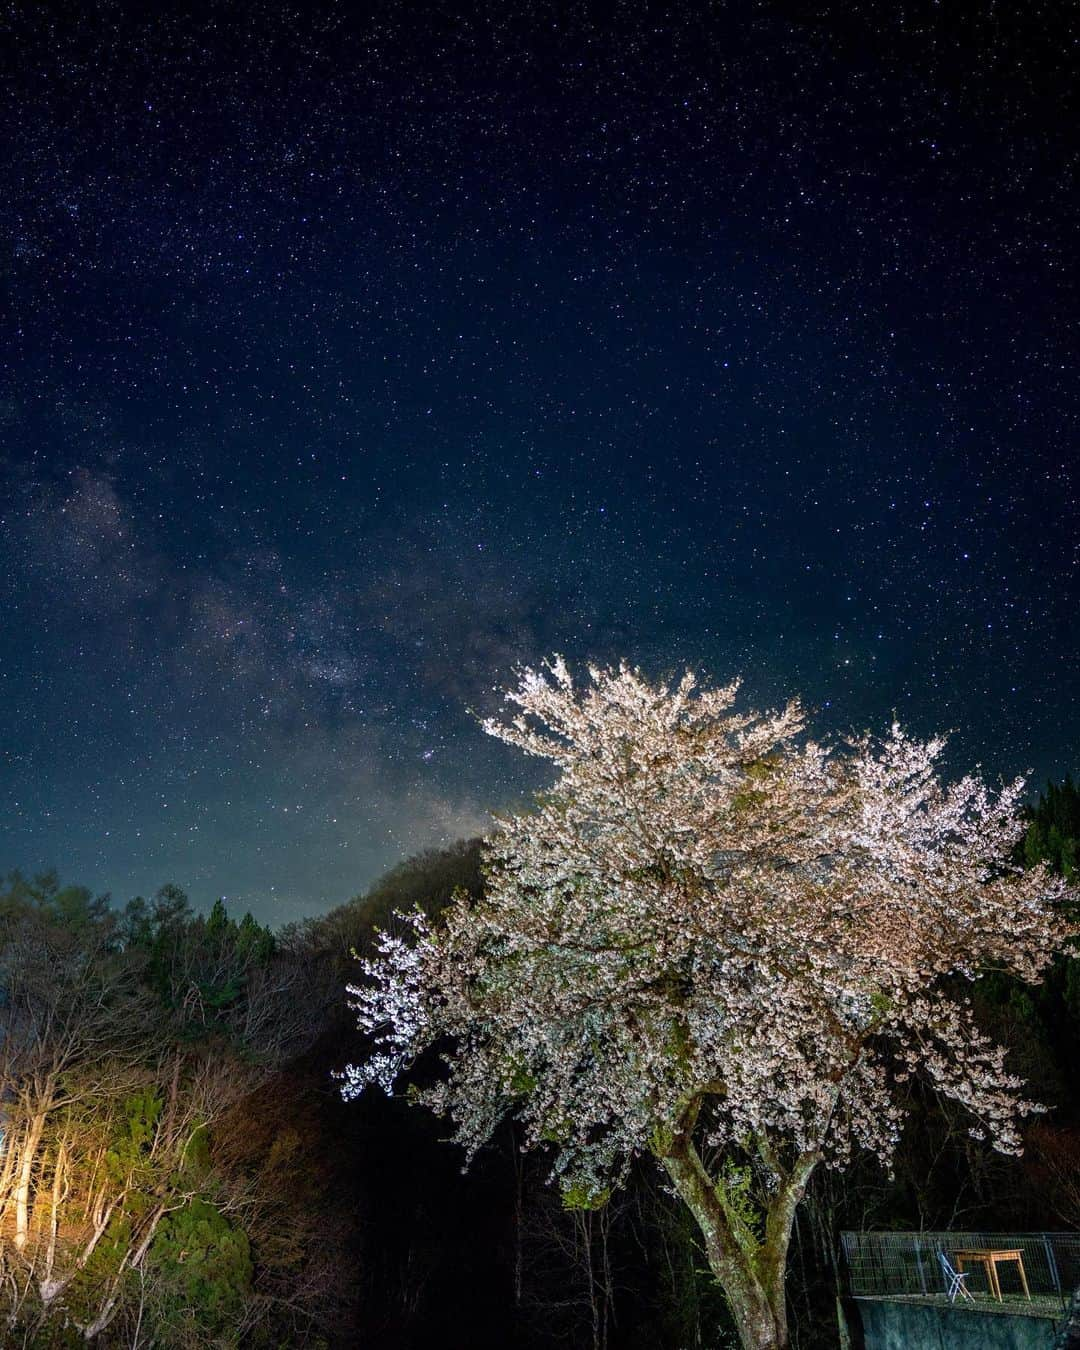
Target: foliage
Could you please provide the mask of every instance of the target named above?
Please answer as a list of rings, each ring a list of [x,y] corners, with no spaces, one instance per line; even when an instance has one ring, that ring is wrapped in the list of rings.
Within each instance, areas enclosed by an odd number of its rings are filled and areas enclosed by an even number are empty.
[[[148,1272],[163,1288],[157,1311],[158,1337],[162,1345],[169,1345],[168,1329],[180,1319],[195,1319],[210,1334],[225,1333],[243,1323],[245,1306],[251,1298],[253,1270],[249,1241],[244,1231],[230,1224],[215,1206],[195,1197],[162,1221],[147,1257]]]
[[[554,764],[559,779],[532,812],[502,819],[487,849],[488,886],[479,905],[460,897],[433,926],[420,911],[408,917],[409,931],[385,934],[353,993],[361,1027],[375,1035],[374,1053],[348,1074],[347,1095],[375,1082],[387,1089],[426,1047],[450,1036],[446,1078],[421,1092],[425,1102],[454,1120],[458,1139],[472,1156],[509,1109],[517,1113],[532,1147],[554,1139],[555,1171],[572,1194],[596,1194],[623,1176],[635,1155],[652,1148],[698,1220],[711,1264],[735,1306],[746,1345],[780,1345],[786,1338],[783,1278],[794,1210],[818,1161],[844,1166],[860,1146],[887,1160],[897,1145],[906,1080],[918,1073],[967,1109],[1001,1151],[1018,1150],[1017,1120],[1034,1109],[1004,1065],[1005,1051],[975,1029],[955,986],[990,965],[1034,982],[1067,935],[1061,912],[1072,892],[1041,863],[1025,871],[1009,860],[1021,831],[1019,780],[994,795],[974,776],[945,787],[936,774],[943,741],[914,742],[895,726],[880,744],[865,738],[833,752],[807,740],[798,703],[770,715],[733,712],[737,686],[698,692],[690,674],[676,685],[653,685],[632,669],[593,670],[583,691],[558,659],[543,671],[527,671],[508,698],[518,712],[484,728],[511,745]],[[707,1174],[699,1149],[742,1151],[766,1180],[761,1244],[747,1242],[742,1211]]]
[[[5,1056],[1,1130],[12,1132],[14,1148],[0,1147],[0,1165],[22,1158],[27,1118],[14,1070],[28,1063],[15,1031],[54,1018],[46,1064],[63,1049],[65,1062],[30,1169],[26,1248],[14,1247],[14,1175],[3,1177],[8,1241],[1,1247],[3,1340],[49,1350],[85,1345],[84,1327],[115,1289],[111,1319],[90,1342],[107,1346],[225,1347],[446,1345],[449,1321],[473,1350],[515,1345],[534,1350],[569,1344],[614,1350],[735,1344],[733,1328],[694,1216],[648,1156],[631,1165],[625,1188],[609,1193],[570,1183],[568,1209],[543,1183],[570,1123],[552,1119],[546,1154],[522,1155],[520,1129],[500,1128],[463,1177],[436,1121],[374,1093],[348,1106],[327,1089],[329,1068],[366,1051],[338,1013],[333,994],[346,973],[350,946],[372,958],[380,929],[404,939],[411,929],[391,913],[418,900],[433,926],[458,887],[472,908],[484,904],[478,842],[411,859],[346,906],[274,935],[224,909],[198,916],[175,886],[120,908],[52,874],[0,885],[0,962],[16,976],[0,987]],[[895,1086],[906,1124],[886,1174],[864,1153],[843,1172],[816,1169],[793,1232],[787,1298],[802,1350],[835,1348],[838,1271],[833,1236],[839,1226],[1039,1228],[1079,1222],[1080,1112],[1074,1070],[1080,1039],[1076,959],[1062,952],[1039,987],[993,970],[952,979],[982,1033],[1010,1048],[1010,1066],[1053,1111],[1027,1131],[1024,1157],[1003,1156],[970,1136],[966,1112],[914,1078]],[[700,1153],[732,1225],[761,1246],[770,1181],[749,1139]],[[1043,841],[1056,820],[1062,840],[1076,836],[1061,808],[1076,792],[1064,784],[1032,805],[1018,857],[1061,869],[1068,852],[1023,852],[1038,823]],[[61,1279],[105,1219],[101,1236],[77,1276],[46,1305],[53,1182],[63,1183],[52,1278]],[[176,1120],[195,1102],[214,1108],[206,1124],[166,1132],[177,1057]],[[533,1064],[508,1063],[509,1098],[526,1099],[543,1086]],[[738,810],[753,812],[774,769],[752,764]],[[294,1010],[271,1036],[269,976],[284,984]],[[408,1077],[420,1096],[442,1075],[436,1053],[421,1058]],[[694,1042],[675,1024],[666,1049],[683,1071],[693,1062]],[[893,1001],[881,992],[869,998],[874,1017],[888,1016]],[[197,1249],[210,1277],[204,1286],[185,1252]],[[650,1154],[674,1142],[670,1129],[650,1141]],[[132,1261],[151,1225],[154,1237],[137,1266]],[[172,1241],[189,1224],[199,1242]],[[224,1288],[217,1286],[219,1242]]]
[[[62,887],[52,874],[29,881],[16,873],[0,893],[0,1044],[4,1110],[4,1146],[0,1159],[0,1222],[9,1228],[12,1244],[1,1254],[0,1316],[45,1343],[66,1326],[86,1340],[114,1338],[123,1344],[151,1305],[159,1312],[174,1300],[196,1340],[232,1323],[252,1281],[248,1238],[224,1216],[223,1206],[242,1209],[250,1223],[264,1202],[242,1179],[232,1175],[215,1159],[215,1128],[283,1059],[302,1049],[318,1026],[308,999],[319,992],[300,958],[279,959],[272,936],[248,915],[237,924],[219,902],[208,917],[193,915],[184,892],[165,886],[150,904],[138,898],[121,911],[80,887]],[[207,1284],[199,1264],[218,1272]]]
[[[1049,784],[1029,814],[1029,822],[1023,841],[1023,858],[1030,867],[1044,861],[1068,881],[1075,880],[1080,862],[1080,790],[1069,775],[1061,785]]]

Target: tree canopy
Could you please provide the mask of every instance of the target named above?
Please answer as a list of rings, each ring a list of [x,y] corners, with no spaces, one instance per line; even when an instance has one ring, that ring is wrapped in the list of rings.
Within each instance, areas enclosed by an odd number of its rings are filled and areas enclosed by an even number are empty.
[[[992,791],[973,774],[946,786],[937,772],[944,741],[911,739],[899,727],[831,750],[808,738],[798,702],[772,713],[736,710],[737,685],[700,690],[690,673],[677,683],[653,683],[629,666],[592,670],[582,687],[559,658],[509,690],[510,717],[485,722],[487,732],[554,767],[558,777],[532,810],[500,819],[487,847],[487,889],[479,905],[461,897],[435,925],[415,912],[406,931],[387,932],[353,992],[361,1026],[375,1036],[373,1055],[348,1073],[347,1094],[374,1082],[387,1089],[427,1046],[443,1044],[447,1074],[419,1097],[454,1121],[458,1140],[472,1155],[509,1111],[522,1120],[529,1145],[550,1147],[565,1195],[575,1204],[601,1203],[638,1153],[657,1157],[700,1224],[711,1264],[733,1303],[747,1346],[786,1344],[783,1275],[794,1210],[817,1163],[844,1165],[858,1147],[888,1161],[899,1137],[904,1083],[917,1074],[970,1112],[972,1132],[1008,1152],[1019,1148],[1018,1120],[1035,1109],[1005,1065],[1005,1051],[979,1032],[962,990],[989,968],[1035,982],[1067,935],[1068,884],[1040,861],[1024,870],[1012,857],[1023,829],[1021,780]],[[742,1162],[766,1179],[758,1219],[747,1216]],[[729,1162],[711,1170],[704,1159],[719,1148]]]

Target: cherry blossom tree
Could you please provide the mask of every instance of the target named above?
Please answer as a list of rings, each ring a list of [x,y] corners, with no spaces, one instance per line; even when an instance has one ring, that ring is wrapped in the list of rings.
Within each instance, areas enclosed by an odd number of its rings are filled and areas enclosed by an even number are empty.
[[[508,691],[509,717],[484,722],[486,732],[554,766],[558,778],[531,810],[499,819],[487,846],[487,887],[478,904],[461,895],[434,925],[416,912],[382,939],[352,995],[361,1027],[374,1036],[372,1056],[346,1074],[346,1096],[375,1083],[387,1090],[427,1047],[442,1046],[446,1073],[419,1097],[454,1122],[456,1138],[472,1156],[507,1112],[522,1121],[528,1146],[550,1148],[566,1204],[601,1205],[637,1155],[652,1154],[698,1222],[709,1265],[726,1293],[744,1346],[767,1350],[788,1345],[784,1273],[795,1212],[816,1166],[844,1167],[855,1149],[870,1149],[886,1164],[901,1131],[904,1080],[917,1073],[970,1112],[972,1133],[1008,1153],[1020,1150],[1019,1121],[1036,1108],[1004,1065],[1005,1053],[977,1030],[963,987],[991,968],[1034,982],[1069,931],[1061,915],[1068,888],[1041,865],[1025,871],[1011,860],[1020,832],[1021,780],[993,792],[975,775],[945,786],[938,772],[943,740],[917,741],[896,726],[880,741],[864,738],[831,750],[808,738],[799,702],[769,714],[737,710],[737,684],[700,690],[689,672],[678,684],[653,683],[630,667],[592,669],[581,687],[558,657]]]

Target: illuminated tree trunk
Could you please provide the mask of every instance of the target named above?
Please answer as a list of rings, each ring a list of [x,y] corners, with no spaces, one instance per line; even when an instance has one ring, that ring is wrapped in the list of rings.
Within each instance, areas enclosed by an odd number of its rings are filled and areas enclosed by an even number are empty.
[[[726,1201],[722,1182],[715,1182],[709,1175],[693,1143],[685,1137],[674,1144],[662,1161],[681,1199],[686,1203],[700,1228],[710,1269],[725,1292],[744,1350],[785,1350],[789,1346],[785,1285],[787,1259],[795,1213],[819,1155],[805,1154],[781,1180],[766,1212],[763,1240],[743,1228]]]
[[[39,1291],[42,1302],[46,1308],[67,1286],[72,1274],[65,1274],[58,1277],[54,1276],[61,1207],[66,1194],[66,1171],[67,1155],[65,1143],[62,1139],[58,1147],[54,1166],[49,1223],[49,1235],[46,1249],[44,1270],[39,1280]]]
[[[45,1113],[38,1113],[31,1117],[24,1137],[21,1155],[16,1175],[15,1196],[15,1213],[16,1223],[14,1243],[17,1250],[22,1251],[28,1241],[31,1184],[34,1164],[45,1121]]]
[[[166,1212],[165,1204],[158,1204],[152,1211],[141,1232],[136,1246],[125,1254],[92,1322],[80,1328],[85,1341],[91,1341],[109,1327],[117,1313],[124,1273],[129,1266],[135,1270],[140,1267],[154,1237],[161,1218]]]
[[[9,1205],[17,1158],[17,1152],[10,1121],[6,1115],[0,1113],[0,1147],[3,1151],[2,1156],[2,1167],[0,1167],[0,1215],[5,1214]]]

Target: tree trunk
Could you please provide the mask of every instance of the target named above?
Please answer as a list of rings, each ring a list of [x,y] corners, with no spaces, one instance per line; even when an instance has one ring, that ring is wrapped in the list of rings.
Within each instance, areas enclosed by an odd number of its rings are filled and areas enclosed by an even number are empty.
[[[5,1213],[8,1206],[16,1159],[16,1153],[10,1120],[4,1111],[0,1108],[0,1150],[2,1150],[3,1164],[0,1170],[0,1216]]]
[[[676,1141],[671,1150],[662,1160],[681,1198],[689,1208],[701,1231],[710,1268],[724,1291],[744,1350],[787,1350],[789,1343],[785,1286],[787,1256],[795,1212],[819,1155],[805,1154],[790,1173],[783,1177],[765,1215],[765,1239],[757,1244],[738,1228],[719,1188],[710,1177],[693,1143],[686,1136]]]
[[[42,1303],[46,1308],[70,1281],[71,1275],[54,1277],[60,1211],[65,1192],[66,1145],[61,1139],[54,1166],[49,1225],[49,1234],[45,1257],[45,1269],[39,1280],[39,1292]]]
[[[22,1251],[25,1247],[28,1239],[29,1225],[30,1196],[33,1168],[45,1121],[44,1113],[39,1113],[30,1118],[24,1137],[20,1161],[17,1171],[15,1189],[15,1210],[16,1222],[14,1244],[17,1250]]]
[[[138,1247],[126,1253],[93,1321],[80,1329],[85,1340],[90,1341],[107,1329],[116,1314],[124,1272],[128,1265],[141,1271],[143,1260],[156,1232],[159,1223],[166,1210],[164,1203],[155,1207],[140,1236]]]

